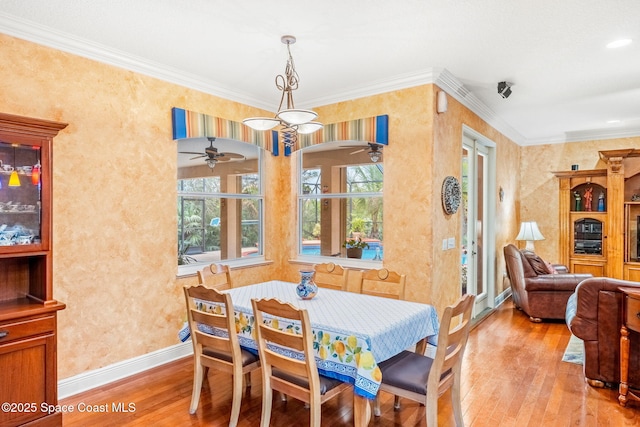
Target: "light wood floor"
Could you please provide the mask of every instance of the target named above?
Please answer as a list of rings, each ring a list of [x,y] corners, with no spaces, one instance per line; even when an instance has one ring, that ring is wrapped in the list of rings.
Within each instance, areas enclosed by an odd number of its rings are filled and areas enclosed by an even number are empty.
[[[626,409],[618,405],[616,390],[592,388],[583,382],[582,366],[560,361],[571,335],[563,322],[532,324],[525,315],[513,309],[510,300],[477,326],[471,333],[465,356],[462,392],[465,425],[475,427],[518,426],[640,426],[640,405],[632,403]],[[63,415],[64,426],[118,426],[127,425],[150,426],[227,426],[230,409],[230,377],[211,372],[203,387],[200,405],[195,416],[188,413],[192,382],[192,360],[187,358],[64,400],[59,403],[73,405],[77,411]],[[393,396],[383,394],[382,399],[382,416],[371,420],[370,426],[426,426],[423,407],[407,400],[401,400],[401,411],[393,411]],[[337,427],[353,425],[351,393],[344,393],[322,407],[322,426]],[[271,422],[273,426],[308,426],[308,412],[301,403],[291,399],[285,403],[276,398]],[[244,395],[239,426],[259,426],[261,407],[261,381],[257,371],[253,377],[253,387]],[[440,398],[439,426],[454,426],[448,392]],[[81,405],[107,405],[110,413],[77,412]],[[112,411],[112,403],[134,404],[136,411],[125,413]]]

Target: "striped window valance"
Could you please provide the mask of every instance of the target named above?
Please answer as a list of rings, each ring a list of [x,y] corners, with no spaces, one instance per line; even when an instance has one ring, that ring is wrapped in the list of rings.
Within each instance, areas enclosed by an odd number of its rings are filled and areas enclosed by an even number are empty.
[[[173,140],[188,138],[214,137],[241,141],[256,145],[266,150],[271,151],[277,154],[277,140],[278,136],[276,131],[256,131],[246,126],[241,123],[204,114],[190,111],[174,107],[172,110]]]
[[[174,107],[172,110],[173,140],[186,138],[215,137],[242,141],[256,145],[277,155],[279,151],[278,130],[262,131],[256,131],[238,122],[211,116]],[[325,124],[324,128],[312,134],[298,135],[297,149],[327,142],[340,141],[350,141],[373,142],[388,145],[388,114],[373,117],[365,118],[330,124]],[[285,155],[290,154],[291,150],[285,147]]]
[[[298,148],[303,148],[322,143],[337,141],[350,141],[373,142],[381,144],[388,145],[388,115],[382,115],[378,116],[365,118],[330,124],[325,124],[324,128],[312,134],[298,135]]]

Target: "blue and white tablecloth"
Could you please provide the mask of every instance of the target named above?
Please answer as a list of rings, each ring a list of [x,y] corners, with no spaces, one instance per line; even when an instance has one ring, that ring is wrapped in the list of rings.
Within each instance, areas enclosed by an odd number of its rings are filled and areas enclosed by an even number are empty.
[[[295,291],[297,284],[279,281],[272,281],[227,290],[231,295],[235,313],[236,326],[241,346],[257,351],[251,299],[274,298],[308,310],[314,336],[314,346],[318,368],[321,374],[353,384],[355,393],[368,398],[376,397],[381,381],[381,374],[378,364],[408,348],[427,337],[431,344],[435,344],[439,328],[439,320],[435,308],[430,305],[321,288],[313,300],[300,300]],[[279,329],[295,326],[279,320]],[[221,308],[205,303],[203,309],[212,310]]]

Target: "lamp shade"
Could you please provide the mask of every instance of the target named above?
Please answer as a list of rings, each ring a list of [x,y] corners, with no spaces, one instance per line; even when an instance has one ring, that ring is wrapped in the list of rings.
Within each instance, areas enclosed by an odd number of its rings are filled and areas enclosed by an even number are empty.
[[[254,118],[250,118],[243,120],[243,124],[244,124],[251,128],[255,130],[261,131],[265,131],[271,129],[280,124],[279,120],[271,118],[259,117]]]
[[[303,134],[310,134],[315,132],[323,128],[322,124],[318,122],[307,122],[309,123],[304,123],[297,126],[297,129],[298,133]]]
[[[11,172],[11,173],[8,184],[9,187],[17,187],[21,186],[18,174],[19,173],[15,170]]]
[[[310,110],[290,109],[280,110],[276,115],[277,117],[290,125],[298,125],[310,122],[317,117],[317,113]]]
[[[515,240],[523,240],[527,242],[526,247],[527,250],[534,250],[533,242],[537,240],[544,240],[544,237],[541,233],[536,222],[534,220],[529,222],[522,222],[519,233]]]

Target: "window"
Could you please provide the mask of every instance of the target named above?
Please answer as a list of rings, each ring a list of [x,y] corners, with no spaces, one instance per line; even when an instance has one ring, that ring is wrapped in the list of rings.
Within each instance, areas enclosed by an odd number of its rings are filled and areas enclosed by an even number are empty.
[[[346,257],[346,249],[342,246],[346,239],[360,239],[369,245],[362,252],[362,259],[379,261],[383,260],[383,184],[384,170],[382,160],[373,163],[368,155],[366,143],[336,142],[320,144],[300,150],[299,225],[299,255],[306,256]]]
[[[254,145],[236,141],[217,139],[211,143],[205,138],[195,138],[178,141],[177,215],[178,219],[178,265],[205,265],[213,262],[230,261],[263,255],[263,195],[261,183],[261,149]],[[214,155],[210,145],[218,152]],[[212,155],[218,162],[211,162]],[[208,163],[214,163],[213,169]]]

